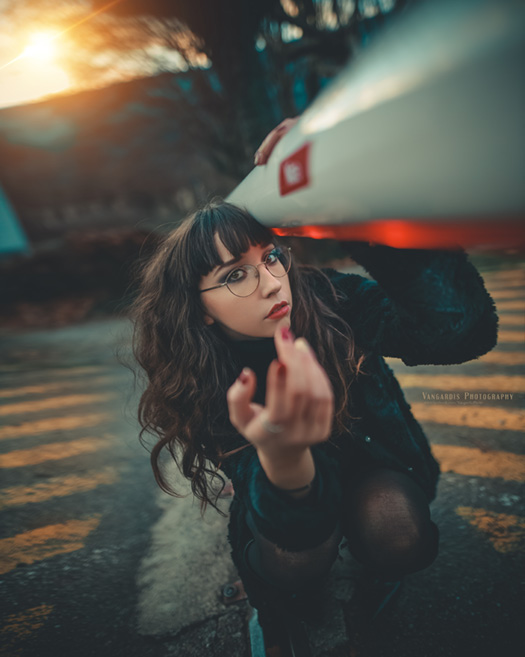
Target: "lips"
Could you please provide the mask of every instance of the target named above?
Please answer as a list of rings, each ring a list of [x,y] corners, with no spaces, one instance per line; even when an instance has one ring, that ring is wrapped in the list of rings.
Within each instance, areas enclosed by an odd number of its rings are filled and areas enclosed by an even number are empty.
[[[266,317],[268,318],[279,311],[284,309],[285,308],[289,306],[288,302],[284,301],[274,305],[271,310]]]

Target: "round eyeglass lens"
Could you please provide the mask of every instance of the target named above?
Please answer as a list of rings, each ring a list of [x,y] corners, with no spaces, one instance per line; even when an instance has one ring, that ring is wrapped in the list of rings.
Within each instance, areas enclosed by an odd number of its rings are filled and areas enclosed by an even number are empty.
[[[243,297],[249,296],[255,292],[259,283],[259,272],[257,267],[253,265],[245,265],[231,271],[226,281],[229,291],[236,296]],[[273,276],[277,278],[284,277],[289,271],[291,264],[291,254],[288,248],[284,249],[276,248],[270,252],[262,263]]]

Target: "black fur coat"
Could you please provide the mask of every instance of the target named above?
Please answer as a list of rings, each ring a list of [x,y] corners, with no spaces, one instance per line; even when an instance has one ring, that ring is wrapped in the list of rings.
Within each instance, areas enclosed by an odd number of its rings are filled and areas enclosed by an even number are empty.
[[[400,249],[352,241],[345,246],[353,259],[364,267],[374,280],[353,274],[343,274],[331,269],[324,270],[337,290],[340,299],[335,303],[320,281],[316,291],[351,327],[357,344],[366,355],[365,373],[351,385],[352,415],[360,418],[352,423],[347,434],[333,437],[332,441],[312,448],[317,471],[314,492],[305,500],[294,500],[270,484],[260,465],[254,448],[250,446],[225,459],[220,466],[233,483],[235,494],[231,509],[229,534],[234,562],[242,573],[241,553],[250,535],[245,520],[247,511],[261,533],[285,550],[299,550],[321,544],[331,533],[340,516],[345,487],[357,473],[369,467],[385,466],[406,472],[423,488],[430,502],[435,496],[439,470],[422,429],[414,417],[401,389],[384,357],[398,357],[408,366],[424,364],[443,365],[461,363],[474,359],[490,351],[496,345],[498,320],[493,300],[485,289],[483,280],[462,249],[447,251]],[[249,366],[257,373],[259,402],[263,400],[266,368],[276,356],[272,339],[231,344],[240,367]],[[241,436],[233,432],[220,440],[225,452],[247,444]]]

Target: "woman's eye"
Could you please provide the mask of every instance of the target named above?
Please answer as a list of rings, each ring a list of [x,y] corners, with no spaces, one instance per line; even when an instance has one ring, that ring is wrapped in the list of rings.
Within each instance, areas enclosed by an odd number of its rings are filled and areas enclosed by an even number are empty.
[[[278,250],[274,250],[268,254],[265,260],[266,264],[271,266],[275,264],[279,261],[279,257],[278,257],[280,252]]]
[[[242,280],[246,277],[247,273],[244,269],[240,268],[231,271],[227,278],[227,282],[229,283],[233,283],[238,282]]]

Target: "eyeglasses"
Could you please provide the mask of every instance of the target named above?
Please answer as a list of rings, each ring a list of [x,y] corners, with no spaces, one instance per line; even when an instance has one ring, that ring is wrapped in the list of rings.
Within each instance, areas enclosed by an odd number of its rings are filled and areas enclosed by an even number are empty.
[[[256,266],[247,264],[236,268],[230,271],[224,282],[220,284],[206,289],[200,290],[201,293],[220,288],[226,286],[231,293],[238,297],[246,297],[251,295],[257,290],[260,280],[260,274],[258,269],[262,264],[273,277],[280,278],[286,276],[290,269],[291,265],[291,251],[290,247],[282,248],[276,247],[266,255],[262,263]]]

